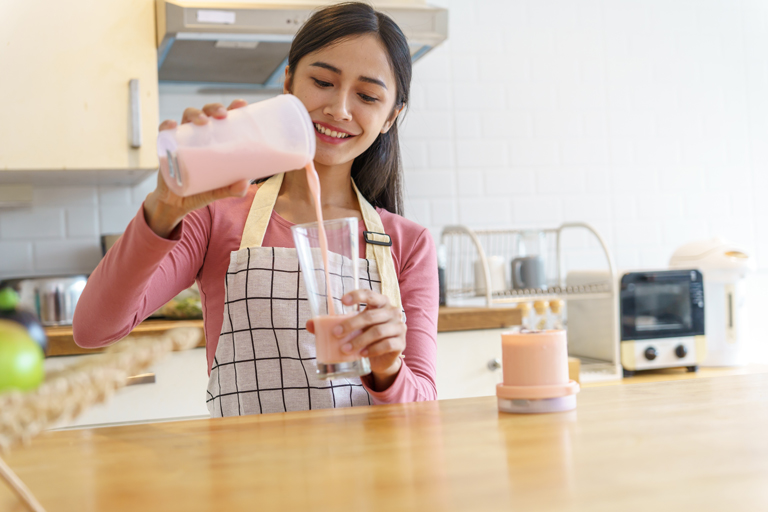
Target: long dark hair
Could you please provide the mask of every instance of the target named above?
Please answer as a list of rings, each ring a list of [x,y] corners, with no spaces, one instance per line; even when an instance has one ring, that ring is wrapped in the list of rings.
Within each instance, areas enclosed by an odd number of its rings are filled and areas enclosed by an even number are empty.
[[[370,5],[358,2],[350,2],[332,5],[316,11],[299,30],[292,43],[288,59],[289,75],[293,76],[298,62],[306,55],[346,38],[372,33],[376,34],[386,49],[396,82],[396,98],[393,110],[404,106],[408,102],[412,68],[411,58],[406,38],[400,29],[390,17],[373,9]],[[351,175],[363,196],[374,206],[402,215],[403,211],[402,186],[402,167],[398,137],[398,125],[396,121],[387,132],[379,134],[370,147],[353,161]]]

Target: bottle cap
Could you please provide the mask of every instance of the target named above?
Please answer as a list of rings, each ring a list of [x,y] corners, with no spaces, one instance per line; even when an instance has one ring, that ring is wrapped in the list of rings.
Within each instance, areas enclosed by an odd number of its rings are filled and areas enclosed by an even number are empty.
[[[534,302],[534,306],[533,306],[536,311],[537,314],[541,315],[545,314],[549,306],[548,302],[543,300],[539,300]]]

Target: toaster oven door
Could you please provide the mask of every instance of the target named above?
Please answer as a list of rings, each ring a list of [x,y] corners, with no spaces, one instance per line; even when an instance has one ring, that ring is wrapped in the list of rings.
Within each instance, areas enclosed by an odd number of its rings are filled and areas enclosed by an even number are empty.
[[[703,278],[698,270],[675,270],[673,271],[656,271],[628,273],[622,276],[620,297],[621,333],[621,340],[635,340],[704,335],[704,309]]]

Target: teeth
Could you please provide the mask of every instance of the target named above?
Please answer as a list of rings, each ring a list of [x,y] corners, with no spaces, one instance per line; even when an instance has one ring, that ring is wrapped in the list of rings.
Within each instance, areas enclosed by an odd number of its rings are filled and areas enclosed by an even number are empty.
[[[345,133],[330,130],[318,124],[314,124],[315,128],[321,133],[331,137],[340,138],[347,138],[349,135]]]

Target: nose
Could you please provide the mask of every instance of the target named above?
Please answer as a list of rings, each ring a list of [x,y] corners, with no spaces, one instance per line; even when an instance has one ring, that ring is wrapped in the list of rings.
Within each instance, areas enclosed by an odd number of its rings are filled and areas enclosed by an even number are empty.
[[[323,113],[338,121],[347,121],[351,120],[351,115],[348,109],[347,91],[339,90],[338,93],[334,94],[330,103],[323,109]]]

